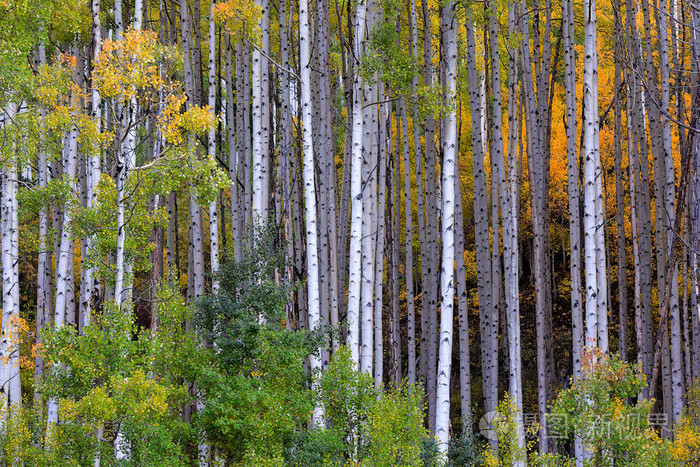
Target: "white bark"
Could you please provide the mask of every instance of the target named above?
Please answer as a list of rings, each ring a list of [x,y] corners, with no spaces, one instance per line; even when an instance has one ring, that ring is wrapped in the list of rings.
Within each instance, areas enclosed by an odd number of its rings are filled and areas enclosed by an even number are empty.
[[[347,344],[350,348],[353,363],[356,369],[360,359],[359,332],[362,244],[361,246],[363,209],[362,194],[362,171],[363,149],[362,141],[363,133],[363,101],[362,96],[363,80],[359,72],[354,74],[353,91],[352,143],[351,182],[350,190],[351,202],[351,218],[348,293],[347,326]],[[359,60],[363,52],[364,33],[366,10],[366,0],[359,0],[356,7],[354,49],[354,55],[359,65]]]
[[[584,119],[583,124],[584,177],[584,242],[585,254],[584,258],[586,297],[586,347],[598,346],[599,330],[598,295],[604,292],[599,289],[598,273],[602,274],[606,271],[597,271],[597,239],[596,230],[603,227],[597,223],[596,208],[596,202],[599,167],[599,135],[598,99],[597,90],[597,51],[596,28],[596,0],[584,0],[585,21],[584,65],[583,74],[583,104]]]
[[[454,295],[455,217],[455,179],[458,157],[457,134],[457,114],[454,106],[446,114],[444,120],[442,180],[442,246],[441,287],[442,299],[437,382],[435,435],[438,443],[438,448],[443,455],[447,453],[449,437],[450,395],[450,384],[452,352]],[[449,102],[456,98],[457,66],[457,38],[456,9],[454,3],[447,3],[442,10],[443,53],[446,79],[445,97]]]
[[[211,9],[209,19],[209,34],[208,38],[209,54],[208,104],[213,114],[215,112],[216,102],[217,75],[216,72],[216,29],[213,11],[216,0],[212,0]],[[209,215],[210,249],[210,259],[212,278],[212,293],[218,292],[219,284],[216,275],[219,269],[219,234],[217,206],[216,199],[208,205]],[[208,134],[208,154],[216,158],[216,127],[213,127]]]
[[[12,153],[0,170],[1,186],[0,212],[2,219],[2,281],[3,285],[2,334],[0,341],[0,355],[3,359],[0,363],[0,387],[3,393],[2,402],[2,407],[14,406],[21,401],[21,393],[19,360],[18,323],[20,307],[18,267],[18,248],[19,244],[18,229],[17,175],[16,160]],[[11,103],[4,108],[4,125],[12,125],[17,112],[17,104]],[[14,143],[10,151],[15,152]],[[4,129],[11,132],[11,129]]]
[[[299,23],[300,45],[302,122],[303,140],[303,170],[304,188],[307,272],[308,278],[307,282],[308,298],[309,329],[313,330],[319,327],[320,323],[319,272],[317,243],[318,241],[316,215],[316,189],[312,132],[311,75],[310,60],[311,44],[309,27],[308,0],[299,0]],[[312,416],[312,420],[315,425],[320,425],[323,421],[323,407],[317,403]],[[313,376],[317,376],[322,364],[316,355],[310,355],[310,365]]]
[[[401,109],[401,120],[403,141],[404,185],[405,233],[406,231],[405,244],[405,270],[407,313],[407,356],[408,360],[407,365],[408,380],[410,384],[415,384],[416,380],[415,316],[413,266],[413,218],[412,214],[413,206],[413,201],[411,185],[411,175],[410,152],[408,141],[408,132],[406,103],[403,98],[400,105]]]
[[[487,202],[487,185],[484,164],[484,127],[482,119],[481,88],[476,66],[474,27],[470,9],[467,8],[465,20],[467,45],[466,49],[467,57],[466,61],[469,92],[472,138],[472,165],[474,189],[474,213],[478,300],[481,335],[481,352],[485,411],[490,412],[496,410],[498,394],[497,372],[498,368],[497,348],[490,348],[495,339],[489,337],[491,333],[498,331],[492,324],[491,316],[494,312],[492,307],[490,247]]]
[[[263,190],[265,190],[264,179],[263,128],[263,111],[262,76],[263,72],[262,57],[260,51],[256,46],[252,53],[252,87],[253,91],[252,102],[252,130],[253,134],[252,145],[252,162],[253,166],[252,193],[252,204],[253,220],[257,223],[264,219],[265,215],[263,204],[264,200]]]
[[[82,319],[80,326],[81,330],[90,323],[90,318],[93,302],[100,294],[100,285],[95,276],[96,268],[86,268],[85,273],[85,288],[87,295],[81,298],[82,310],[80,314]],[[93,153],[87,156],[87,201],[86,205],[88,209],[94,207],[96,203],[97,189],[101,175],[100,165],[101,153],[98,147]],[[92,0],[91,4],[93,23],[92,22],[93,34],[92,42],[93,46],[93,62],[98,61],[101,50],[101,40],[100,0]],[[95,126],[96,134],[101,133],[101,99],[97,88],[93,87],[91,98],[92,110],[92,116]],[[86,248],[88,252],[92,249],[94,240],[91,236],[86,241]]]

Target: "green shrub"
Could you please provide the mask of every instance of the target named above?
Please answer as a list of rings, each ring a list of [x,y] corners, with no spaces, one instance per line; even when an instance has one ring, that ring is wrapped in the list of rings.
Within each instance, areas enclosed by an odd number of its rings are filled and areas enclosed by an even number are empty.
[[[646,466],[664,466],[670,463],[668,444],[660,439],[649,423],[648,417],[654,401],[639,399],[636,404],[628,404],[627,400],[635,399],[646,383],[639,364],[628,364],[615,355],[609,356],[595,348],[586,350],[583,360],[583,377],[558,395],[551,409],[550,430],[572,437],[576,435],[581,437],[592,454],[592,462],[596,465],[609,465]]]

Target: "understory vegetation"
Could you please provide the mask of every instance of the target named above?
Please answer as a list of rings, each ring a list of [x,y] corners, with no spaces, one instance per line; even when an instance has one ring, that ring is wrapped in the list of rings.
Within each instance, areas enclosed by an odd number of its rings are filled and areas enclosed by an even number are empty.
[[[548,436],[557,438],[558,451],[540,455],[536,448],[538,426],[529,429],[530,445],[523,451],[515,441],[522,416],[506,393],[489,428],[497,437],[497,445],[489,446],[482,424],[466,427],[452,439],[447,456],[442,457],[426,426],[425,395],[420,387],[406,383],[385,389],[376,387],[371,375],[356,370],[347,348],[329,349],[335,330],[292,330],[286,321],[290,297],[299,286],[269,279],[286,263],[274,244],[274,236],[262,233],[242,261],[225,263],[217,276],[219,292],[203,296],[194,306],[186,306],[180,294],[165,282],[157,293],[150,328],[142,326],[113,306],[107,304],[79,334],[71,327],[46,330],[40,352],[47,369],[32,400],[6,410],[0,430],[0,453],[2,465],[62,466],[105,465],[162,466],[196,465],[203,456],[210,456],[214,465],[257,466],[509,466],[522,461],[534,466],[574,466],[568,454],[576,435],[588,446],[590,465],[697,465],[700,448],[700,390],[696,384],[688,394],[688,409],[670,437],[649,421],[653,402],[637,399],[646,380],[639,367],[590,348],[584,356],[584,376],[559,394],[552,406]],[[333,356],[322,375],[309,372],[308,355]],[[60,423],[47,428],[44,406],[51,399],[58,401]],[[312,426],[311,413],[321,407],[324,417],[322,426]],[[31,365],[24,366],[22,377],[33,388]]]

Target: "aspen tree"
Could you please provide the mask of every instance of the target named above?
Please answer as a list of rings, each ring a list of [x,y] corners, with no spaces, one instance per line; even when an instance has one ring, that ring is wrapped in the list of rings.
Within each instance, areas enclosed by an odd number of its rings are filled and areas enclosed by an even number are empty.
[[[307,282],[308,300],[309,329],[314,330],[320,326],[319,280],[318,250],[317,252],[318,239],[316,215],[316,185],[314,173],[314,159],[312,135],[311,78],[310,58],[311,44],[307,0],[300,0],[299,5],[299,22],[301,81],[301,90],[303,145],[303,166],[305,217],[306,249],[308,284]],[[312,418],[314,424],[319,425],[323,418],[323,407],[318,403],[314,410]],[[310,357],[310,365],[312,373],[316,374],[321,368],[321,363],[313,353]]]
[[[215,112],[216,102],[217,73],[216,66],[216,28],[214,20],[214,9],[216,1],[212,0],[209,18],[209,30],[208,43],[209,49],[208,104],[212,112]],[[219,236],[218,217],[216,201],[211,201],[208,206],[209,216],[210,242],[210,256],[211,272],[213,277],[212,282],[212,292],[216,293],[219,285],[216,277],[219,267]],[[216,157],[216,127],[212,127],[209,132],[208,137],[208,155]],[[213,115],[215,119],[217,115]]]
[[[441,311],[437,381],[435,434],[440,452],[445,456],[448,451],[450,407],[450,385],[452,353],[454,296],[455,220],[455,180],[458,164],[457,125],[456,97],[457,93],[457,17],[454,1],[443,5],[441,16],[441,28],[443,48],[443,65],[445,69],[445,109],[443,133],[442,194],[442,228],[441,303]]]
[[[492,333],[498,331],[492,324],[491,315],[494,311],[492,306],[491,283],[491,264],[489,260],[490,249],[487,204],[487,186],[484,165],[484,135],[481,114],[481,100],[480,85],[476,67],[474,31],[470,8],[465,10],[466,40],[466,59],[471,119],[474,187],[474,212],[477,273],[477,284],[481,333],[481,350],[483,374],[483,388],[485,408],[486,412],[496,411],[498,392],[497,374],[498,368],[497,348],[492,346],[497,340],[492,337]]]
[[[352,126],[351,178],[350,182],[351,216],[348,291],[348,299],[347,318],[348,324],[347,343],[350,348],[353,363],[356,369],[360,361],[359,333],[360,315],[360,303],[362,264],[362,246],[361,242],[362,234],[363,204],[362,196],[363,126],[363,79],[358,70],[354,75],[353,85]],[[366,0],[359,0],[356,5],[354,31],[354,58],[356,65],[362,56],[365,31]]]
[[[16,143],[13,142],[5,152],[6,158],[0,171],[1,192],[0,197],[0,210],[2,233],[2,279],[3,289],[2,312],[2,335],[0,339],[0,388],[3,394],[2,401],[2,407],[14,407],[21,402],[21,393],[19,359],[19,317],[20,307],[18,253],[19,240],[18,207],[17,195],[18,187],[17,161],[15,157]],[[16,118],[18,105],[13,102],[7,104],[3,110],[2,120],[3,132],[12,133]]]
[[[416,349],[415,344],[416,332],[413,267],[413,199],[411,185],[411,175],[410,152],[408,137],[408,131],[406,102],[403,97],[400,102],[404,174],[404,199],[405,221],[405,271],[407,314],[407,376],[410,384],[416,384]]]

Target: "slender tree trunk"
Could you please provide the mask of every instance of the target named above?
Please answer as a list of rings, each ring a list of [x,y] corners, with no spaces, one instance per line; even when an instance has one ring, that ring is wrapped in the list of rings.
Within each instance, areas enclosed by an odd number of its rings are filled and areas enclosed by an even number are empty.
[[[400,101],[401,120],[403,141],[404,189],[405,231],[405,272],[406,292],[407,322],[407,368],[408,380],[410,384],[416,384],[416,349],[415,345],[416,331],[414,293],[413,236],[413,198],[411,186],[411,175],[410,152],[408,137],[407,112],[405,98]]]
[[[362,193],[363,127],[363,102],[362,98],[363,80],[360,73],[355,73],[353,82],[352,153],[350,190],[351,202],[351,219],[349,265],[347,324],[348,328],[347,339],[347,344],[350,348],[353,363],[358,366],[360,359],[359,323],[360,319],[360,299],[362,266],[362,229],[363,207]],[[359,0],[356,6],[355,19],[354,55],[357,65],[362,55],[365,25],[366,7],[366,0]]]
[[[443,131],[442,196],[442,245],[441,290],[442,295],[437,382],[435,435],[438,443],[438,448],[444,456],[447,452],[449,439],[450,401],[450,383],[452,358],[453,316],[455,290],[454,283],[455,235],[455,179],[458,165],[457,118],[456,106],[449,105],[457,96],[457,44],[458,36],[455,4],[451,2],[442,7],[441,27],[443,48],[442,56],[445,73],[445,97],[446,107],[452,109],[445,114]]]
[[[310,61],[311,43],[309,27],[308,4],[307,0],[299,0],[300,61],[301,67],[301,92],[302,114],[303,148],[303,162],[306,243],[306,255],[308,302],[309,329],[313,330],[318,328],[320,324],[319,281],[319,270],[317,245],[316,198],[316,189],[312,133],[311,82],[311,65]],[[323,407],[318,403],[314,410],[312,418],[314,424],[318,425],[322,423],[323,417]],[[310,365],[312,374],[316,375],[321,368],[321,362],[313,353],[310,357]]]
[[[469,90],[473,153],[475,243],[476,251],[478,301],[481,333],[482,378],[486,412],[495,411],[498,398],[498,363],[497,348],[491,348],[491,344],[495,339],[487,337],[498,329],[491,325],[493,311],[491,288],[491,272],[488,216],[487,207],[487,185],[484,165],[483,134],[483,125],[481,115],[481,97],[479,79],[477,74],[475,52],[475,43],[471,11],[466,9],[465,26],[466,24],[467,57],[466,61]]]
[[[621,41],[615,41],[616,58],[615,65],[615,90],[614,143],[616,194],[617,255],[619,311],[619,350],[621,359],[627,362],[628,331],[628,300],[627,279],[626,238],[624,222],[625,216],[625,210],[623,181],[621,140],[622,136],[622,104],[620,96],[622,73],[622,46]],[[616,0],[616,8],[614,8],[615,36],[622,37],[622,29],[621,12],[619,0]]]
[[[0,340],[0,351],[2,358],[0,365],[0,388],[3,394],[2,403],[3,408],[14,407],[21,402],[21,393],[19,359],[19,317],[20,307],[19,284],[19,258],[18,253],[19,239],[18,232],[19,228],[17,215],[18,209],[17,193],[18,185],[17,163],[13,153],[0,172],[1,189],[0,214],[2,218],[2,272],[3,294],[2,323],[2,336]],[[3,114],[5,121],[4,125],[10,126],[17,115],[17,104],[11,103],[5,107]],[[13,128],[3,128],[7,132],[12,132]],[[12,153],[16,150],[13,142]]]
[[[216,64],[216,28],[214,20],[214,12],[215,0],[212,0],[209,21],[209,35],[208,39],[209,51],[208,104],[212,112],[215,112],[216,104],[217,75]],[[210,261],[212,277],[212,292],[216,293],[219,287],[219,283],[216,275],[219,269],[219,225],[216,199],[208,205],[209,215],[210,251]],[[216,127],[212,127],[208,135],[208,154],[213,157],[217,157],[216,138]]]
[[[582,376],[582,358],[584,347],[584,333],[582,308],[583,304],[581,276],[581,245],[580,194],[578,170],[577,137],[576,84],[576,62],[574,44],[574,13],[572,0],[563,0],[562,7],[564,46],[566,109],[567,154],[568,166],[568,180],[567,189],[568,193],[571,291],[572,336],[573,375],[575,380],[579,380]],[[574,445],[574,455],[577,467],[583,467],[584,447],[582,440],[579,436],[575,436]]]

